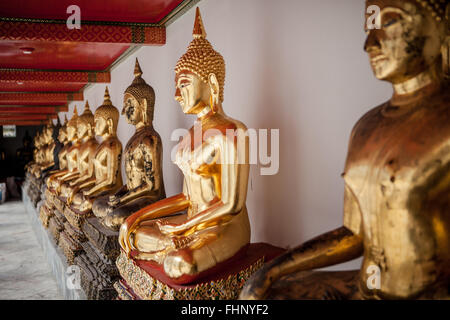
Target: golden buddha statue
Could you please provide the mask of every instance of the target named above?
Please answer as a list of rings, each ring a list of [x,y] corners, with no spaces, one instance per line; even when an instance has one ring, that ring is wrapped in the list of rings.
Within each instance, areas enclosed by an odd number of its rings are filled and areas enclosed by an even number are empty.
[[[37,132],[33,139],[33,147],[34,145],[33,152],[33,161],[28,164],[26,169],[28,174],[31,175],[35,169],[36,166],[38,165],[40,157],[40,132]]]
[[[79,179],[73,182],[73,188],[67,200],[67,204],[82,212],[91,210],[94,199],[101,194],[106,192],[108,193],[117,191],[122,185],[121,167],[120,169],[122,150],[122,145],[117,136],[117,128],[119,117],[119,112],[112,104],[109,94],[108,88],[106,86],[104,97],[104,102],[95,112],[95,134],[102,138],[102,142],[93,153],[94,157],[92,161],[93,169],[93,175],[86,179]]]
[[[136,126],[136,131],[127,144],[124,155],[127,183],[113,195],[100,197],[93,204],[93,212],[102,222],[106,227],[118,231],[122,223],[129,215],[154,202],[165,198],[165,194],[162,169],[162,144],[160,136],[153,127],[153,120],[155,97],[154,89],[144,81],[138,60],[136,59],[134,74],[135,78],[130,86],[126,89],[124,97],[124,105],[122,113],[126,118],[128,123]]]
[[[62,143],[58,140],[59,132],[61,126],[58,118],[56,127],[51,119],[50,119],[44,130],[46,139],[44,151],[45,153],[45,165],[41,167],[41,171],[38,175],[38,178],[44,179],[50,174],[52,174],[59,170],[59,153],[62,147]]]
[[[47,131],[45,126],[42,131],[43,132],[38,132],[36,136],[36,150],[37,148],[36,157],[36,161],[32,168],[31,169],[31,174],[35,177],[33,178],[38,178],[40,174],[41,169],[45,166],[46,162],[46,145],[48,140],[47,137]]]
[[[67,168],[62,176],[57,177],[53,180],[48,182],[48,187],[52,188],[57,196],[60,192],[60,186],[64,181],[64,179],[69,179],[77,175],[78,165],[78,155],[79,149],[81,145],[81,139],[79,139],[77,132],[77,125],[78,119],[77,108],[75,105],[73,117],[68,121],[66,129],[67,139],[71,142],[71,146],[68,148],[66,156]]]
[[[95,138],[94,129],[94,116],[91,111],[88,103],[86,100],[85,108],[82,114],[77,118],[77,136],[81,143],[77,157],[77,171],[71,176],[64,179],[64,183],[60,185],[60,195],[68,200],[69,196],[72,194],[73,190],[77,189],[77,186],[85,182],[94,176],[94,165],[95,153],[98,143]]]
[[[381,299],[434,299],[449,298],[450,270],[450,213],[449,209],[450,173],[450,91],[442,70],[448,70],[448,60],[444,59],[440,51],[448,53],[449,39],[444,14],[448,1],[382,0],[368,0],[366,6],[375,5],[380,7],[381,28],[368,30],[365,49],[369,55],[373,72],[378,79],[392,82],[394,93],[390,100],[366,113],[356,124],[351,134],[345,169],[344,222],[342,227],[324,234],[293,249],[264,266],[247,282],[241,294],[241,299],[256,299],[266,297],[281,277],[309,270],[330,266],[364,256],[361,269],[346,286],[356,288],[354,298]],[[302,283],[311,283],[305,276],[298,285],[299,290],[314,291],[314,287],[302,287]],[[321,298],[310,294],[309,298]],[[339,272],[334,274],[338,280]]]
[[[71,143],[68,138],[67,131],[67,116],[65,116],[65,119],[63,124],[60,128],[58,134],[58,138],[59,142],[63,145],[61,149],[58,154],[59,164],[59,170],[58,170],[50,176],[48,177],[47,181],[47,185],[49,185],[51,181],[63,175],[67,172],[67,152],[71,145]]]
[[[55,191],[58,184],[59,183],[58,179],[69,173],[69,163],[68,156],[72,146],[72,144],[78,141],[76,131],[76,124],[78,116],[75,108],[74,116],[71,121],[67,121],[67,117],[65,115],[65,121],[63,125],[60,130],[58,138],[63,145],[63,146],[58,156],[60,164],[60,169],[49,177],[46,182],[47,185],[47,189]],[[75,162],[72,163],[72,170],[77,170],[76,156],[75,158]],[[72,152],[74,151],[72,148]]]
[[[188,275],[195,275],[211,268],[233,256],[250,241],[250,226],[245,203],[246,199],[249,168],[248,161],[239,161],[238,158],[248,160],[248,138],[244,138],[245,143],[238,146],[235,134],[239,130],[245,135],[247,130],[244,124],[225,115],[222,106],[225,75],[225,64],[223,58],[206,39],[206,35],[198,8],[197,9],[193,37],[187,51],[179,60],[175,68],[176,99],[180,104],[184,113],[198,115],[194,125],[178,145],[175,162],[184,173],[184,185],[182,193],[154,203],[133,214],[122,224],[119,234],[119,243],[124,252],[135,259],[150,260],[162,266],[166,275],[173,279]],[[186,209],[187,213],[174,215]]]
[[[47,188],[44,193],[45,195],[45,200],[44,205],[41,206],[40,211],[40,217],[45,227],[48,227],[49,218],[53,215],[54,194],[53,193],[54,180],[57,178],[62,176],[67,173],[67,152],[71,145],[71,143],[68,138],[67,131],[67,118],[66,116],[63,125],[59,128],[58,135],[58,139],[62,147],[59,151],[58,156],[58,170],[57,170],[44,179]]]

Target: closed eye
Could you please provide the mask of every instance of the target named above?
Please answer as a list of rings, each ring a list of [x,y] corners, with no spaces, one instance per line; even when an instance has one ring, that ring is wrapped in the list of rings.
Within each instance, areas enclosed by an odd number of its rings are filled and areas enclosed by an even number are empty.
[[[388,27],[398,22],[398,20],[396,19],[391,19],[388,21],[384,24],[383,23],[383,27]]]

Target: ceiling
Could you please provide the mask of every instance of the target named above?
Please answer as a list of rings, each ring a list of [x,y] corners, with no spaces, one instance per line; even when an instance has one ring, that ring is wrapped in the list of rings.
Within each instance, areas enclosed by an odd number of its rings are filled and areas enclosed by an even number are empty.
[[[112,67],[138,47],[145,45],[163,46],[166,41],[165,27],[200,0],[113,0],[103,1],[81,0],[16,0],[14,1],[0,1],[0,125],[8,124],[25,125],[40,125],[47,122],[48,118],[56,118],[57,112],[66,111],[69,101],[83,101],[83,91],[89,83],[107,83],[111,82],[110,71]],[[66,22],[73,12],[66,9],[73,4],[80,8],[81,29],[69,29]]]

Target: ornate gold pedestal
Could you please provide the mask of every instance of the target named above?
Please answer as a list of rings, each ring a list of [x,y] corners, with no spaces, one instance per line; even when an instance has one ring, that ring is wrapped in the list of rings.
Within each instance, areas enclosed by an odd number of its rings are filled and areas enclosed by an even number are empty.
[[[267,244],[252,244],[243,249],[234,257],[220,264],[212,270],[200,276],[187,284],[177,284],[174,280],[167,278],[161,270],[150,262],[146,261],[129,259],[122,251],[116,262],[116,263],[122,279],[114,284],[115,289],[117,290],[119,299],[128,300],[216,300],[227,300],[236,299],[244,284],[254,272],[258,270],[265,262],[270,260],[281,253],[283,250]]]
[[[92,216],[84,220],[82,226],[82,230],[89,241],[82,244],[84,250],[75,261],[81,270],[81,285],[86,294],[89,299],[116,299],[117,293],[114,289],[113,285],[119,278],[119,273],[115,264],[115,261],[119,253],[118,232],[108,229],[102,225],[96,217]]]

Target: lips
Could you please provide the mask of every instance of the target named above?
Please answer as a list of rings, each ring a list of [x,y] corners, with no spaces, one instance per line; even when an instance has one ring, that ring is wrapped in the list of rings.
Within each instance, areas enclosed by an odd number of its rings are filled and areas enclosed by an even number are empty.
[[[386,56],[379,54],[380,55],[372,56],[371,55],[370,60],[372,64],[375,64],[381,61],[383,61],[387,59]]]

